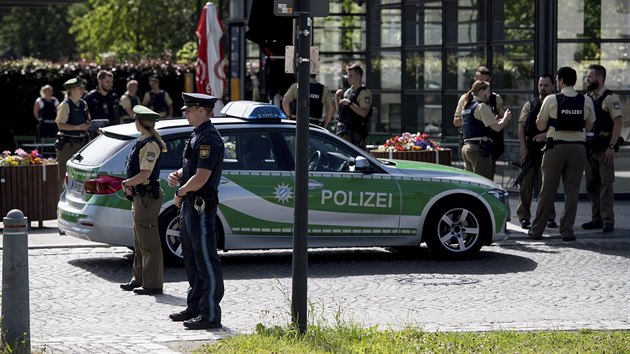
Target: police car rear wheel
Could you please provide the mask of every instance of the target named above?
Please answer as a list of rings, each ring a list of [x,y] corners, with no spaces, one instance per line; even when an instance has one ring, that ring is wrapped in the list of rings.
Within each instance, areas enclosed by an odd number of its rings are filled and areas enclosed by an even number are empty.
[[[159,230],[162,243],[162,251],[165,264],[176,266],[183,266],[183,259],[181,245],[179,218],[175,207],[171,207],[161,214],[159,218]]]
[[[461,259],[467,259],[477,254],[483,244],[490,226],[490,222],[484,207],[480,203],[465,197],[451,198],[440,202],[434,206],[427,216],[423,234],[423,238],[431,251],[441,258],[454,260]]]

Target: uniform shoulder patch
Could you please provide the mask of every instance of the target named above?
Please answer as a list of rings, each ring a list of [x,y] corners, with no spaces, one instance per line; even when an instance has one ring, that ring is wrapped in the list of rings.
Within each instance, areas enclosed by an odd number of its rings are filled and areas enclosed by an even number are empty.
[[[199,154],[199,158],[204,159],[208,158],[210,155],[211,150],[211,146],[209,145],[201,145],[200,147]]]
[[[613,108],[616,110],[620,110],[621,108],[621,103],[619,101],[615,101],[613,104]]]
[[[148,162],[152,162],[155,161],[156,157],[156,153],[152,152],[148,152],[146,158],[146,159]]]

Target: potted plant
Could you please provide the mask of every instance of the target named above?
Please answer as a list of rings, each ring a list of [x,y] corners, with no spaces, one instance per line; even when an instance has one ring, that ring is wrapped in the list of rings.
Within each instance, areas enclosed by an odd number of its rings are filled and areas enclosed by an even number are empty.
[[[56,219],[56,211],[59,195],[60,182],[58,176],[58,163],[52,158],[44,159],[36,149],[29,153],[21,149],[17,149],[14,154],[4,151],[0,157],[0,215],[5,216],[11,209],[20,209],[31,221],[35,220],[39,221],[39,227],[43,227],[43,220]]]
[[[383,144],[378,146],[377,149],[369,151],[372,155],[378,158],[396,159],[435,163],[446,165],[451,165],[451,150],[447,148],[442,148],[439,143],[431,139],[425,132],[412,134],[413,133],[405,132],[399,135],[390,138]]]

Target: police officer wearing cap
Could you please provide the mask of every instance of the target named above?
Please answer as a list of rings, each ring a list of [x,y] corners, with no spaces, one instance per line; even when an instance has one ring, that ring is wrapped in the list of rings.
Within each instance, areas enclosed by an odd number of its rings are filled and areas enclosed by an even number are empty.
[[[560,179],[562,179],[565,195],[564,210],[560,218],[560,231],[563,241],[575,241],[574,230],[574,225],[577,209],[580,183],[584,171],[586,160],[586,132],[591,130],[595,119],[593,104],[590,98],[578,94],[574,88],[577,78],[576,71],[569,67],[562,67],[556,73],[556,84],[560,93],[548,95],[544,100],[536,121],[537,128],[542,131],[547,129],[547,141],[542,161],[542,186],[539,194],[537,211],[528,235],[533,239],[540,240],[544,231],[555,200]]]
[[[174,313],[169,316],[173,321],[184,321],[184,326],[190,329],[200,329],[221,328],[221,309],[219,304],[224,294],[223,272],[217,250],[217,242],[215,232],[215,220],[218,203],[218,190],[223,166],[224,146],[222,138],[210,120],[216,98],[205,94],[183,93],[184,105],[182,109],[187,120],[195,128],[184,149],[183,168],[169,174],[168,181],[170,186],[179,186],[174,197],[174,204],[180,208],[180,230],[182,249],[189,285],[187,300],[187,308],[181,312]]]
[[[59,130],[55,144],[56,152],[56,157],[59,167],[59,178],[62,188],[65,180],[66,170],[66,162],[89,141],[88,132],[90,126],[89,122],[90,118],[87,108],[86,102],[81,98],[84,92],[81,79],[79,78],[74,78],[66,81],[63,85],[66,90],[66,97],[62,103],[57,107],[57,115],[55,121]]]
[[[132,200],[132,210],[134,242],[134,258],[132,276],[130,283],[119,285],[124,290],[129,291],[133,290],[136,294],[145,295],[163,294],[163,260],[160,236],[158,230],[158,217],[162,203],[163,193],[159,183],[161,153],[167,151],[166,145],[155,129],[155,122],[159,119],[159,114],[141,105],[136,105],[133,109],[136,129],[142,134],[127,158],[126,166],[127,178],[122,183],[125,195]]]
[[[600,229],[604,232],[613,232],[615,221],[613,207],[614,198],[613,185],[615,179],[614,156],[618,149],[621,142],[619,138],[622,124],[622,108],[619,96],[605,87],[606,69],[602,65],[593,64],[588,67],[588,71],[586,79],[588,95],[593,101],[596,119],[593,129],[593,139],[591,143],[592,154],[588,159],[586,167],[586,188],[592,207],[592,219],[581,227],[585,229]]]

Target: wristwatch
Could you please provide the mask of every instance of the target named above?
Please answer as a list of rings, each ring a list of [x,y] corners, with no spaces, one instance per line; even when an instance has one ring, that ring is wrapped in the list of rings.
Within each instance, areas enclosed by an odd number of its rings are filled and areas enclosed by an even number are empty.
[[[123,180],[121,184],[122,184],[123,187],[126,187],[126,180]]]
[[[614,144],[610,144],[609,143],[608,148],[613,149],[615,149],[615,145]]]

